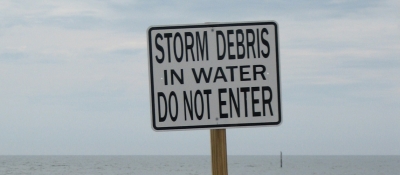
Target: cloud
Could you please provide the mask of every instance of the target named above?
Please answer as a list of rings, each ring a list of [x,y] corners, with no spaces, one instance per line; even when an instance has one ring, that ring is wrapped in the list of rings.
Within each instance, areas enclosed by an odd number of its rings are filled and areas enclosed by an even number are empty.
[[[368,144],[368,136],[380,140],[382,144],[375,144],[376,149],[360,145],[356,153],[373,153],[398,154],[392,150],[399,144],[386,136],[387,132],[396,137],[400,132],[394,132],[398,122],[397,109],[400,92],[399,66],[400,44],[398,1],[323,1],[319,2],[303,1],[136,1],[117,0],[106,1],[0,1],[0,3],[0,108],[0,138],[7,143],[0,150],[1,154],[162,154],[166,151],[170,154],[191,154],[194,148],[208,141],[208,132],[202,131],[155,133],[150,128],[146,29],[151,25],[236,21],[276,20],[279,25],[283,111],[283,123],[280,127],[231,130],[235,137],[228,137],[232,154],[265,154],[261,148],[267,147],[273,150],[285,149],[294,154],[354,153],[352,149],[346,149],[355,139]],[[209,154],[209,146],[207,142],[204,148],[194,150],[199,154]],[[171,140],[177,140],[173,148],[163,144]],[[264,137],[273,138],[267,142],[262,139],[253,139]],[[238,148],[248,147],[247,153]],[[370,128],[374,129],[374,133],[369,133]],[[341,143],[332,143],[333,139]],[[300,150],[297,145],[304,145]],[[344,148],[335,149],[338,145]]]
[[[27,27],[23,27],[15,27],[2,31],[4,32],[3,41],[8,41],[0,43],[1,48],[0,52],[14,52],[35,54],[47,56],[48,55],[54,57],[60,56],[64,57],[69,56],[70,59],[73,55],[75,56],[84,52],[99,53],[103,53],[121,50],[137,50],[146,48],[146,44],[145,37],[137,33],[121,33],[105,30],[95,30],[97,31],[89,30],[69,30],[61,28],[43,26]]]
[[[313,21],[309,20],[298,21],[290,20],[285,20],[279,23],[280,33],[282,72],[283,81],[286,88],[294,88],[305,85],[318,87],[322,86],[345,87],[351,86],[359,88],[346,88],[350,96],[377,98],[378,96],[382,96],[391,101],[399,97],[395,91],[400,86],[398,78],[392,75],[400,73],[398,69],[400,63],[397,58],[400,53],[400,44],[396,38],[400,38],[399,29],[399,22],[396,18],[396,14],[391,12],[383,13],[388,7],[381,4],[377,7],[368,7],[365,13],[357,13],[344,17],[337,17],[330,19]]]

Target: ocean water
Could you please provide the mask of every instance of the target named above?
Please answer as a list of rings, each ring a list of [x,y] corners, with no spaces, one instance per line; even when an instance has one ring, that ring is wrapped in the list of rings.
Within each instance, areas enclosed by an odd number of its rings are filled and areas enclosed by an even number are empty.
[[[211,175],[211,156],[0,156],[0,175],[123,175],[127,174],[132,175]],[[400,156],[283,156],[283,168],[280,167],[280,156],[228,156],[228,173],[231,175],[400,175]]]

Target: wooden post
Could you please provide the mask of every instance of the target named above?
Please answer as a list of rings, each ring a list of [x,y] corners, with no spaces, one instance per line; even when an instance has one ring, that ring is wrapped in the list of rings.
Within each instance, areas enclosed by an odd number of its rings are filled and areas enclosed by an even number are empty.
[[[210,131],[211,145],[211,149],[212,169],[212,175],[228,175],[227,160],[227,156],[226,135],[226,129],[211,129]]]

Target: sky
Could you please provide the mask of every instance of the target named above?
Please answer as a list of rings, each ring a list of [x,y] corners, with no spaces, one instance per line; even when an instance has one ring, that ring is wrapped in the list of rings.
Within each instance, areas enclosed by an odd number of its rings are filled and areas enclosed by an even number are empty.
[[[282,107],[282,123],[278,126],[227,129],[227,143],[228,155],[278,155],[280,151],[288,155],[400,155],[400,11],[400,3],[396,0],[386,0],[378,1],[366,0],[298,1],[224,0],[180,1],[79,0],[57,1],[46,0],[40,1],[0,0],[0,155],[210,155],[210,131],[206,129],[178,131],[156,132],[151,128],[148,62],[146,30],[153,25],[195,24],[207,22],[274,21],[278,23],[279,36]]]

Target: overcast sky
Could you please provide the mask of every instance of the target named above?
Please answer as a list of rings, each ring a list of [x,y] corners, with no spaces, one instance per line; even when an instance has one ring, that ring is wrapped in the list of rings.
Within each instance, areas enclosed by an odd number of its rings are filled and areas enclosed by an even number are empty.
[[[282,125],[271,127],[237,128],[227,129],[228,155],[277,155],[282,150],[284,154],[307,155],[381,155],[400,155],[400,4],[398,0],[375,1],[371,0],[295,1],[247,1],[243,0],[227,1],[216,0],[208,1],[177,1],[79,0],[57,1],[48,0],[38,1],[0,0],[0,155],[133,155],[210,154],[210,141],[209,130],[156,132],[151,129],[146,30],[151,25],[189,24],[208,22],[262,21],[275,20],[279,26],[282,98]]]

